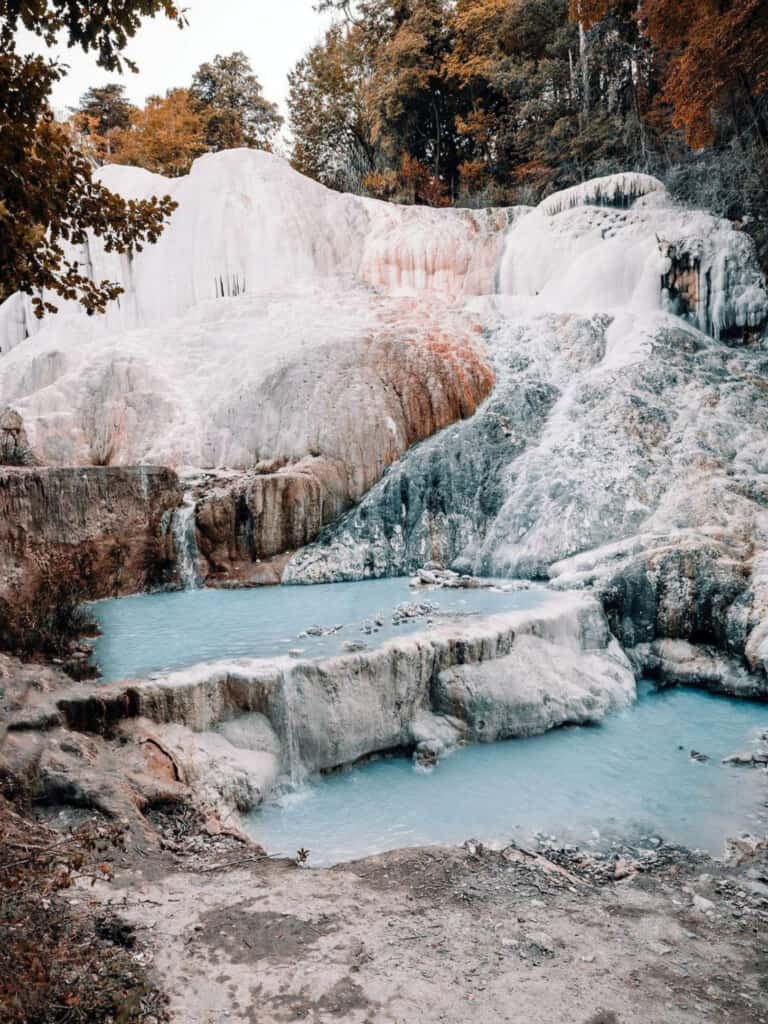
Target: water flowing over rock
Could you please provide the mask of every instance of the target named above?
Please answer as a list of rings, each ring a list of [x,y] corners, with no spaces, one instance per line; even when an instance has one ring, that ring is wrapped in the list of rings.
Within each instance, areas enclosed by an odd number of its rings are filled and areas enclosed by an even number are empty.
[[[198,558],[195,517],[196,508],[194,497],[189,494],[185,494],[183,504],[172,512],[171,531],[178,574],[183,589],[196,589],[200,584],[200,578],[197,566]]]
[[[211,558],[206,572],[223,581],[257,580],[265,575],[255,564],[305,543],[360,497],[410,445],[474,411],[494,385],[477,320],[466,308],[466,296],[492,291],[504,234],[516,211],[446,211],[400,207],[332,192],[292,171],[286,163],[264,152],[236,151],[201,159],[187,178],[167,180],[135,168],[111,167],[101,171],[104,181],[130,198],[169,191],[180,204],[161,240],[127,261],[89,240],[90,265],[95,278],[119,280],[126,291],[104,316],[87,317],[71,303],[42,324],[25,312],[27,300],[14,296],[0,308],[0,400],[13,404],[24,418],[34,451],[49,465],[167,465],[188,470],[214,467],[257,472],[230,487],[222,480],[214,496],[198,505],[201,555]],[[242,517],[247,518],[247,542],[242,537]]]
[[[517,219],[507,234],[499,275],[499,291],[515,297],[514,307],[518,313],[604,314],[619,311],[647,314],[662,310],[680,315],[714,338],[743,339],[758,333],[768,320],[768,296],[751,240],[728,222],[700,212],[677,209],[669,201],[661,183],[648,175],[620,174],[594,180],[550,196],[525,217]]]
[[[599,603],[587,594],[555,594],[536,608],[498,614],[476,621],[456,619],[439,623],[429,631],[390,641],[369,651],[322,660],[246,660],[205,664],[141,680],[84,688],[57,699],[64,722],[77,730],[112,734],[132,720],[145,719],[191,777],[205,779],[209,794],[241,810],[259,802],[276,781],[276,757],[284,780],[297,786],[306,774],[347,764],[374,752],[404,748],[432,758],[464,739],[486,741],[536,734],[565,723],[598,723],[610,710],[628,706],[635,698],[634,672],[611,633]]]
[[[18,409],[35,450],[49,463],[164,463],[197,471],[195,531],[201,575],[222,584],[353,579],[412,571],[430,560],[474,573],[549,578],[557,588],[588,587],[600,596],[620,643],[636,649],[663,639],[686,641],[763,674],[768,660],[765,582],[768,360],[764,336],[768,298],[749,238],[725,220],[674,206],[658,179],[631,173],[597,179],[549,197],[535,209],[472,211],[407,208],[330,192],[268,154],[237,151],[201,158],[188,177],[171,182],[132,168],[105,168],[105,181],[132,197],[169,190],[181,204],[161,241],[129,261],[89,245],[94,275],[122,280],[127,292],[105,317],[87,317],[68,307],[43,325],[30,323],[18,296],[1,307],[0,399]]]
[[[430,559],[463,571],[553,579],[557,587],[592,587],[603,597],[615,633],[628,648],[666,637],[712,648],[762,671],[766,613],[761,552],[768,542],[765,479],[768,444],[768,357],[759,333],[768,312],[765,289],[748,239],[715,217],[673,209],[656,179],[617,176],[556,195],[510,227],[499,272],[501,295],[472,304],[483,323],[496,377],[494,392],[472,419],[455,425],[410,450],[350,513],[289,562],[284,578],[292,583],[410,573]],[[738,688],[738,673],[719,671]]]
[[[592,587],[601,595],[615,634],[628,647],[666,637],[717,647],[739,660],[750,651],[753,667],[764,666],[765,608],[764,558],[754,558],[768,543],[768,493],[765,482],[768,424],[768,359],[763,348],[730,349],[677,322],[663,319],[654,334],[630,335],[620,360],[612,343],[616,320],[545,316],[513,327],[503,320],[491,338],[497,378],[495,393],[470,421],[452,427],[409,451],[344,519],[290,562],[284,576],[292,581],[347,579],[412,572],[430,558],[466,571],[551,578],[557,587]]]
[[[413,440],[460,415],[469,415],[492,386],[474,321],[455,300],[493,290],[498,257],[511,212],[404,208],[335,193],[299,175],[271,154],[239,150],[200,159],[188,177],[169,181],[136,168],[110,167],[100,172],[106,183],[130,198],[169,191],[180,205],[159,242],[127,261],[90,240],[93,277],[117,279],[126,291],[104,316],[86,317],[71,303],[43,323],[28,317],[22,344],[17,336],[19,297],[0,306],[0,393],[16,399],[33,441],[48,462],[59,464],[134,463],[248,468],[261,459],[297,461],[311,455],[342,456],[350,476],[363,474],[366,452],[353,447],[364,440],[359,423],[367,414],[369,433],[379,436],[380,458],[392,458]],[[398,387],[415,380],[396,416]],[[350,428],[349,449],[338,453]],[[339,394],[344,394],[346,410],[336,408]]]

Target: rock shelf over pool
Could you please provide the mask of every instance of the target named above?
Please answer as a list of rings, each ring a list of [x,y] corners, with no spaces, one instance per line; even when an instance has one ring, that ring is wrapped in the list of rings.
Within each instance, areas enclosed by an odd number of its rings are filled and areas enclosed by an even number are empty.
[[[768,693],[768,347],[768,294],[751,239],[730,222],[676,205],[657,179],[618,173],[548,197],[535,208],[475,211],[405,207],[339,194],[303,177],[271,154],[241,151],[207,155],[185,177],[169,181],[126,166],[102,169],[104,180],[130,198],[168,190],[180,204],[161,240],[129,261],[89,239],[87,254],[72,254],[96,275],[121,281],[126,292],[105,316],[87,317],[69,304],[41,324],[29,315],[29,299],[14,295],[0,307],[0,402],[13,407],[3,415],[47,465],[148,463],[180,471],[186,496],[173,496],[173,522],[161,515],[147,546],[156,552],[149,578],[225,585],[370,579],[409,573],[432,561],[463,572],[548,579],[558,588],[587,588],[601,600],[614,635],[644,670],[739,693]],[[139,575],[132,565],[121,580],[101,568],[93,592],[131,588]]]
[[[181,768],[185,781],[195,781],[208,798],[244,810],[258,804],[282,777],[296,782],[307,774],[347,764],[374,752],[407,748],[429,761],[461,741],[486,741],[537,734],[566,723],[598,723],[609,711],[629,705],[635,698],[635,674],[610,631],[599,602],[585,594],[554,594],[538,607],[470,620],[454,619],[403,639],[391,640],[373,650],[324,660],[298,661],[287,658],[208,663],[142,681],[77,688],[57,701],[60,716],[68,726],[87,733],[124,734],[148,727]]]

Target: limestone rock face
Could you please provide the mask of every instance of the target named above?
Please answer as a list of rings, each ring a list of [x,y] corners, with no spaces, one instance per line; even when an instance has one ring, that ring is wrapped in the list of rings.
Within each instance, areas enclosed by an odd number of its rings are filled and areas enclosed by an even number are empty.
[[[767,694],[764,674],[751,672],[738,658],[726,656],[719,650],[710,646],[692,644],[684,640],[662,639],[649,644],[641,644],[627,651],[637,673],[660,680],[664,685],[692,685],[704,688],[714,693],[750,698],[765,698]]]
[[[273,788],[279,773],[279,743],[266,720],[266,730],[255,730],[261,746],[251,745],[241,737],[239,742],[228,739],[225,727],[217,731],[195,732],[181,725],[151,726],[154,732],[162,737],[162,744],[171,753],[185,783],[210,804],[245,812],[258,805]],[[252,723],[246,721],[240,731],[246,736]],[[247,721],[252,716],[243,716]]]
[[[598,724],[609,711],[625,707],[633,702],[635,693],[634,678],[617,642],[592,654],[586,652],[576,660],[568,647],[533,636],[518,637],[510,656],[479,664],[455,666],[440,673],[433,697],[434,707],[466,723],[465,739],[475,742],[491,742],[504,739],[537,735],[566,724]]]
[[[13,793],[17,788],[44,804],[65,805],[99,811],[109,818],[126,822],[136,840],[148,843],[157,842],[142,812],[156,805],[166,805],[190,799],[190,792],[182,781],[173,757],[150,724],[138,721],[130,722],[121,740],[82,733],[65,728],[56,707],[57,698],[73,690],[72,680],[54,667],[23,663],[6,655],[0,655],[0,787]]]
[[[408,447],[458,419],[471,416],[493,387],[493,375],[476,318],[437,299],[382,296],[354,283],[337,292],[310,285],[306,291],[222,298],[179,319],[148,329],[118,334],[78,316],[55,320],[0,361],[0,394],[8,394],[24,413],[34,447],[48,465],[168,465],[195,470],[210,467],[246,471],[241,480],[223,475],[215,489],[206,488],[198,508],[199,546],[214,579],[246,581],[264,576],[256,563],[305,544],[367,491]]]
[[[649,336],[639,324],[614,347],[612,318],[544,317],[526,325],[499,324],[490,341],[497,381],[493,395],[472,420],[450,428],[406,455],[331,534],[295,559],[288,571],[288,579],[358,578],[412,570],[434,551],[437,559],[504,575],[545,576],[562,559],[643,533],[690,529],[738,536],[755,524],[762,538],[762,475],[765,470],[765,434],[768,424],[763,388],[768,382],[768,366],[763,349],[732,350],[670,319]]]
[[[554,594],[539,607],[473,620],[460,618],[440,623],[428,632],[388,642],[370,651],[323,660],[247,660],[201,665],[134,683],[83,687],[60,698],[57,712],[70,728],[109,735],[132,719],[146,718],[183,769],[185,780],[197,779],[208,797],[243,811],[261,800],[279,775],[295,783],[308,773],[344,765],[373,752],[403,747],[431,757],[464,738],[487,740],[539,732],[567,722],[598,722],[611,709],[628,705],[635,697],[634,672],[610,632],[599,602],[585,594]]]
[[[528,208],[477,210],[403,206],[339,193],[297,173],[282,159],[262,151],[239,149],[204,156],[193,164],[190,175],[170,179],[130,166],[107,166],[97,173],[106,186],[128,198],[141,199],[169,193],[179,205],[159,241],[131,258],[106,252],[100,238],[90,237],[85,250],[72,253],[98,279],[118,281],[126,291],[104,317],[90,318],[97,330],[123,331],[159,325],[184,316],[195,307],[201,312],[189,321],[191,334],[204,323],[217,301],[260,295],[270,315],[283,299],[321,284],[321,291],[336,296],[355,283],[385,293],[429,292],[447,301],[492,292],[506,227]],[[5,354],[46,328],[34,316],[28,297],[17,294],[0,307],[0,350]],[[287,342],[295,310],[285,308],[281,320]],[[314,324],[310,315],[301,324],[308,342]],[[78,314],[76,306],[57,302],[63,315]],[[86,317],[76,315],[84,334]],[[253,334],[260,329],[257,315]]]
[[[410,446],[455,421],[470,416],[491,389],[494,375],[469,338],[463,348],[450,338],[437,336],[418,340],[408,346],[385,336],[349,346],[337,357],[334,375],[324,371],[330,353],[322,349],[301,366],[293,365],[269,377],[248,403],[260,412],[251,425],[250,449],[259,454],[271,453],[271,460],[240,474],[223,472],[206,474],[195,491],[199,550],[210,566],[209,581],[265,579],[262,562],[304,546],[362,496]]]
[[[31,465],[37,461],[30,447],[27,435],[21,415],[10,406],[0,409],[0,465]]]
[[[176,473],[160,468],[91,468],[75,469],[0,469],[0,598],[19,602],[34,588],[42,568],[59,557],[81,564],[83,592],[93,598],[133,592],[170,581],[173,553],[167,527],[173,510],[182,501]]]
[[[505,230],[519,210],[438,210],[399,206],[339,194],[303,177],[271,154],[239,149],[197,160],[189,177],[168,180],[135,168],[109,167],[100,172],[106,184],[132,199],[168,192],[180,203],[158,243],[127,259],[105,251],[96,237],[88,240],[87,253],[73,253],[97,278],[119,281],[126,291],[104,316],[86,317],[74,304],[60,303],[60,312],[43,323],[28,315],[26,299],[15,296],[0,307],[0,395],[23,414],[32,443],[47,463],[249,468],[262,459],[297,461],[307,456],[341,457],[355,499],[403,447],[473,409],[487,395],[491,381],[475,319],[465,310],[468,296],[492,292]]]
[[[661,319],[651,333],[639,323],[618,325],[614,318],[543,317],[522,325],[501,321],[489,340],[497,382],[492,396],[470,421],[452,426],[407,453],[350,513],[289,562],[284,577],[294,582],[410,573],[430,558],[467,571],[512,576],[549,577],[557,587],[592,587],[601,596],[617,638],[629,647],[663,637],[714,645],[737,657],[748,655],[755,666],[764,666],[766,615],[764,553],[768,545],[768,461],[768,359],[762,346],[733,349],[671,319]]]

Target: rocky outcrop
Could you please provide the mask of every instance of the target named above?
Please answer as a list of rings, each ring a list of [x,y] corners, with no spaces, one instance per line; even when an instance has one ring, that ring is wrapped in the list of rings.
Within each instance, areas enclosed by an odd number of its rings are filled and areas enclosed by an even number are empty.
[[[334,448],[344,447],[342,471],[351,478],[356,498],[379,475],[389,447],[399,449],[457,418],[459,408],[473,407],[488,393],[489,379],[474,319],[464,306],[471,295],[492,292],[505,229],[516,211],[407,208],[337,193],[303,177],[271,154],[242,150],[203,157],[187,178],[166,180],[136,168],[112,167],[101,172],[126,197],[172,192],[180,204],[159,242],[128,259],[104,251],[98,239],[89,239],[89,265],[96,279],[118,280],[126,291],[104,316],[87,317],[68,303],[42,324],[31,318],[19,338],[19,297],[14,297],[0,309],[0,395],[23,414],[34,449],[49,464],[153,464],[189,468],[220,467],[249,469],[261,460],[293,461],[324,454],[336,459]]]
[[[437,712],[452,715],[464,724],[463,737],[472,742],[490,742],[500,739],[536,735],[566,724],[597,724],[610,712],[626,706],[634,700],[634,679],[627,671],[627,663],[617,642],[613,640],[587,647],[577,659],[569,645],[535,636],[518,636],[510,655],[492,661],[451,667],[440,673],[433,691],[432,703]]]
[[[733,656],[744,655],[750,628],[749,608],[751,599],[750,549],[731,536],[711,537],[690,529],[654,535],[643,535],[557,563],[551,567],[555,585],[560,587],[589,586],[599,595],[615,634],[626,648],[649,643],[660,637],[714,646]]]
[[[471,416],[493,386],[493,373],[470,334],[461,346],[453,339],[437,334],[405,345],[386,336],[347,346],[343,354],[336,354],[333,372],[328,372],[329,352],[322,350],[267,377],[249,402],[260,411],[240,441],[263,460],[244,473],[209,472],[193,480],[199,550],[208,565],[208,582],[278,582],[280,573],[271,568],[270,559],[305,545],[355,503],[410,446],[453,422]]]
[[[207,585],[236,584],[278,584],[289,554],[314,539],[323,527],[337,518],[350,504],[340,469],[328,460],[307,458],[298,463],[270,472],[247,471],[241,474],[208,474],[193,489],[199,554],[205,566],[205,577]]]
[[[763,672],[766,622],[764,551],[768,548],[767,429],[768,364],[763,347],[733,349],[675,321],[662,318],[650,332],[634,319],[546,317],[513,326],[503,319],[489,338],[497,382],[492,396],[471,420],[451,427],[408,452],[350,513],[289,562],[284,578],[302,582],[409,573],[429,559],[464,570],[501,576],[549,577],[557,588],[592,588],[602,600],[616,636],[627,648],[667,637],[713,647]]]
[[[32,465],[37,461],[31,449],[22,418],[16,410],[8,406],[0,410],[0,466],[5,465],[19,466]]]
[[[43,571],[59,562],[79,566],[78,593],[84,597],[96,598],[148,589],[173,580],[173,550],[168,528],[173,509],[181,503],[181,493],[175,472],[153,467],[58,469],[28,468],[16,469],[0,468],[0,599],[20,604],[33,591]]]
[[[144,815],[150,808],[193,801],[194,796],[182,781],[173,757],[148,723],[134,722],[131,735],[108,741],[99,736],[87,735],[68,729],[56,712],[56,699],[72,689],[72,680],[54,667],[23,663],[0,653],[0,794],[13,797],[19,795],[43,805],[66,806],[100,812],[108,818],[124,822],[138,841],[156,845],[157,841]]]
[[[138,719],[146,720],[181,767],[183,779],[200,781],[209,799],[216,798],[242,810],[260,801],[272,788],[278,773],[295,781],[309,773],[345,765],[373,752],[405,748],[429,760],[463,739],[491,740],[537,733],[570,722],[597,722],[612,708],[625,706],[634,699],[634,673],[609,631],[599,604],[588,595],[568,594],[551,596],[541,606],[478,620],[450,620],[425,633],[389,642],[373,650],[321,661],[255,660],[202,665],[136,683],[77,688],[50,705],[53,713],[71,729],[111,736],[130,730]],[[15,720],[16,729],[23,727],[23,715]]]
[[[563,559],[644,533],[692,529],[703,537],[763,540],[765,450],[768,367],[763,350],[731,349],[669,319],[649,334],[640,323],[606,318],[543,317],[530,323],[510,324],[502,319],[489,339],[497,381],[493,395],[471,421],[454,426],[407,454],[339,525],[292,561],[285,578],[300,581],[376,576],[412,571],[435,550],[439,560],[491,574],[543,577]]]
[[[740,659],[727,656],[714,647],[692,644],[684,640],[662,639],[628,649],[627,653],[637,674],[660,681],[664,685],[691,685],[724,695],[748,698],[768,698],[768,687],[762,673],[751,673]]]
[[[674,313],[714,338],[734,341],[757,340],[768,323],[768,294],[752,240],[728,221],[700,211],[683,209],[671,202],[660,180],[644,174],[624,173],[594,179],[549,196],[527,215],[517,219],[508,233],[499,273],[499,291],[526,301],[516,308],[524,314],[554,312],[581,315],[622,311],[648,314],[661,309]]]

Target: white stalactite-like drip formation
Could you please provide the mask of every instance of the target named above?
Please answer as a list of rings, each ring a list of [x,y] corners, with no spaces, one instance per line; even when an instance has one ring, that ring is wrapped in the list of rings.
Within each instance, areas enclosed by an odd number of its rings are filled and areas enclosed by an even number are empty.
[[[627,172],[596,178],[550,195],[539,204],[538,209],[545,215],[552,216],[574,207],[587,205],[629,207],[636,199],[654,192],[664,193],[663,183],[653,176],[636,172]]]
[[[672,205],[660,181],[648,175],[626,173],[592,180],[548,197],[527,216],[515,222],[508,232],[501,264],[499,292],[516,298],[509,311],[520,315],[545,313],[679,313],[703,331],[717,338],[730,331],[761,326],[768,320],[768,294],[749,238],[726,221],[698,211],[686,211]],[[690,302],[669,292],[668,277],[684,264],[692,267]]]
[[[675,314],[718,339],[758,330],[768,319],[768,298],[749,238],[723,219],[674,207],[657,178],[629,173],[600,178],[546,198],[536,209],[474,210],[404,207],[333,192],[293,171],[284,161],[267,153],[235,150],[200,158],[187,177],[171,180],[131,167],[106,167],[100,174],[110,187],[133,199],[169,192],[179,205],[160,241],[131,258],[105,252],[98,239],[90,239],[86,261],[95,279],[117,279],[126,291],[104,316],[86,317],[77,305],[63,303],[58,315],[36,321],[25,298],[15,294],[0,307],[0,402],[18,409],[40,459],[51,464],[144,463],[245,468],[265,459],[295,460],[327,449],[328,424],[324,420],[304,429],[285,409],[276,381],[295,369],[307,379],[328,374],[315,396],[342,386],[362,420],[382,377],[382,364],[399,362],[381,340],[408,347],[414,342],[453,371],[457,353],[482,352],[481,332],[490,322],[480,296],[498,292],[492,319],[502,314],[512,325],[550,314],[611,316],[613,353],[636,351],[638,338],[652,335],[664,314]],[[423,367],[424,374],[426,388],[434,388],[433,364]],[[334,406],[335,430],[350,435]],[[268,395],[277,396],[274,410],[266,408]],[[353,388],[340,382],[352,373]]]

